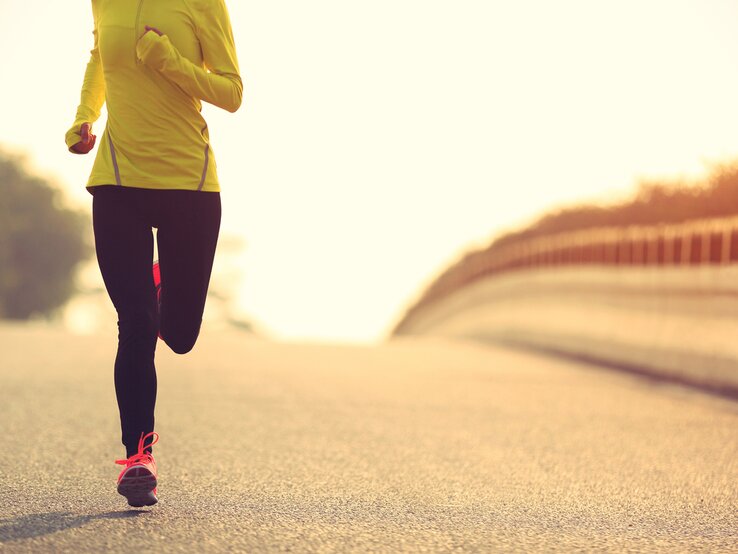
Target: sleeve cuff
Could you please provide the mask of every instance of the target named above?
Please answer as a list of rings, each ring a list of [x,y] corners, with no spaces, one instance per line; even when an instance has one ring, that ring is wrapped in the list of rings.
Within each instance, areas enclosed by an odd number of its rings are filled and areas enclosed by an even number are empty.
[[[79,126],[74,126],[68,130],[65,135],[65,140],[68,151],[72,153],[79,154],[71,149],[74,145],[81,141],[81,136],[79,132]]]

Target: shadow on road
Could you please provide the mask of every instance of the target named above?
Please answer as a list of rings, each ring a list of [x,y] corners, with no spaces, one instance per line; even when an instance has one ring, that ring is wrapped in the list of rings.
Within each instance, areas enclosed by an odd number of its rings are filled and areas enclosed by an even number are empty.
[[[125,519],[134,518],[149,511],[144,510],[127,510],[123,511],[106,512],[98,514],[80,515],[69,512],[52,512],[23,515],[11,518],[0,519],[0,544],[13,541],[32,538],[49,534],[68,529],[80,527],[94,520],[103,519]]]
[[[643,379],[654,385],[674,384],[697,389],[703,392],[734,401],[738,400],[738,387],[723,383],[713,383],[683,375],[673,375],[666,372],[643,366],[609,360],[605,357],[580,353],[571,352],[561,348],[539,345],[509,338],[500,339],[487,336],[470,334],[468,338],[475,342],[484,342],[517,349],[523,351],[536,352],[598,367],[600,369],[613,370],[620,373],[625,372]]]

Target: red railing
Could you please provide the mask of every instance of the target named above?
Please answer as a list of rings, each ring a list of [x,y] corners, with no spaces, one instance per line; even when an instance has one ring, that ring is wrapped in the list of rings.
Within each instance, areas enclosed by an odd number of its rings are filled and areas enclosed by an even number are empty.
[[[682,223],[647,226],[592,228],[517,241],[508,245],[490,247],[470,254],[439,277],[407,312],[395,329],[394,334],[402,333],[403,327],[424,307],[475,281],[511,271],[572,265],[634,266],[680,266],[714,264],[729,264],[738,262],[738,217],[716,219],[694,220]]]

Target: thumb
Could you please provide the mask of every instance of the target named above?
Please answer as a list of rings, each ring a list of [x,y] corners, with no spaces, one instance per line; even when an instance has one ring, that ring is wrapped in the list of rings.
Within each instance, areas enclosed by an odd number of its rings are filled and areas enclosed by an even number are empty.
[[[87,143],[89,140],[89,133],[90,127],[89,123],[83,123],[81,127],[81,138],[82,142]]]

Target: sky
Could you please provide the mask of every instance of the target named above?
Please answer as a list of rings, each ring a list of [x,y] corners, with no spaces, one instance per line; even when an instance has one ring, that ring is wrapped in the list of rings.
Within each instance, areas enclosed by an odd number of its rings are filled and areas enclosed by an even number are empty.
[[[222,237],[240,238],[245,246],[235,260],[239,270],[237,306],[267,334],[281,340],[370,342],[383,339],[426,285],[466,251],[486,244],[500,233],[523,226],[549,210],[583,201],[612,202],[632,195],[639,180],[650,178],[697,178],[718,162],[738,159],[738,3],[731,0],[506,1],[486,0],[269,0],[228,0],[244,86],[244,104],[234,115],[205,104],[204,112],[218,165],[223,206]],[[83,74],[92,44],[90,2],[0,0],[0,46],[5,53],[0,91],[0,147],[26,153],[33,170],[56,181],[68,194],[69,202],[90,210],[91,198],[84,187],[94,158],[68,154],[62,137],[74,118]],[[93,130],[100,137],[105,123],[104,114]]]

